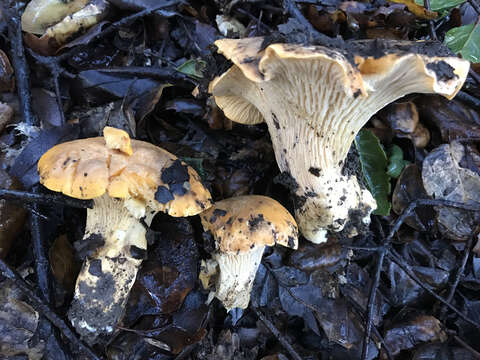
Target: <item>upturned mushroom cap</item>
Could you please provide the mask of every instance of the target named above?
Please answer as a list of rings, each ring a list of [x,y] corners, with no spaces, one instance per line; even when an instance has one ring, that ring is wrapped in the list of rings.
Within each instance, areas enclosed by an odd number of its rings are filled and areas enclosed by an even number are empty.
[[[232,253],[236,254],[250,251],[256,247],[272,246],[277,244],[296,249],[298,245],[298,232],[295,220],[289,212],[279,203],[275,200],[265,196],[253,195],[247,195],[227,199],[217,202],[209,209],[200,215],[204,230],[211,232],[216,242],[219,251],[223,253]]]
[[[91,199],[99,197],[106,193],[113,198],[130,199],[138,199],[143,201],[151,208],[157,211],[163,211],[175,217],[196,215],[211,205],[211,197],[209,192],[202,184],[198,175],[194,169],[179,160],[172,154],[158,147],[143,141],[125,139],[126,133],[121,132],[117,129],[107,129],[104,137],[92,138],[77,140],[60,144],[52,148],[43,155],[39,161],[38,168],[41,183],[50,190],[60,192],[72,197],[82,199]]]
[[[272,44],[265,47],[264,38],[226,39],[215,41],[219,52],[235,64],[226,72],[212,81],[209,88],[217,104],[232,121],[247,124],[267,122],[279,168],[290,175],[298,186],[294,190],[299,204],[296,210],[296,218],[301,231],[306,238],[315,242],[325,241],[326,230],[341,231],[351,219],[350,213],[358,214],[358,223],[369,221],[369,215],[377,206],[368,191],[362,190],[354,176],[343,176],[341,170],[346,156],[357,133],[373,114],[391,102],[409,93],[437,93],[450,99],[454,97],[465,81],[469,68],[469,62],[450,55],[442,46],[427,42],[367,41],[345,43],[342,48],[331,48],[320,46],[304,46],[292,44]],[[354,226],[351,230],[352,235],[356,233]]]

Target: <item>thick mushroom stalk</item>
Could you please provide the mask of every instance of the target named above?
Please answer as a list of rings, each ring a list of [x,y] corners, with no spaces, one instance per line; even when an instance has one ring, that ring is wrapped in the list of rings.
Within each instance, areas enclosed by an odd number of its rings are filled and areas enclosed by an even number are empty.
[[[86,230],[83,239],[85,245],[93,244],[98,247],[85,261],[77,278],[74,298],[68,313],[68,317],[78,332],[88,340],[93,339],[100,333],[112,333],[116,324],[123,314],[129,293],[135,281],[137,273],[147,252],[146,229],[139,219],[143,219],[146,225],[150,225],[152,219],[156,212],[150,209],[146,211],[145,205],[138,201],[127,201],[111,198],[107,194],[94,199],[94,207],[87,210]],[[129,210],[132,202],[136,203],[133,211]]]
[[[205,288],[209,287],[210,279],[215,279],[215,290],[210,294],[220,300],[228,312],[234,308],[247,308],[255,276],[261,261],[265,246],[270,246],[278,244],[296,249],[298,245],[298,230],[294,219],[286,209],[276,201],[264,196],[251,195],[226,199],[216,203],[213,207],[201,214],[202,225],[207,233],[211,233],[215,242],[216,250],[208,261],[203,261],[199,276]]]
[[[296,218],[302,234],[310,241],[317,243],[326,241],[327,230],[340,231],[349,223],[349,234],[355,235],[358,222],[369,223],[371,212],[377,207],[369,191],[361,188],[355,175],[342,172],[345,159],[355,136],[372,115],[391,102],[409,93],[436,93],[451,98],[459,91],[468,73],[469,62],[455,57],[424,55],[429,46],[408,42],[397,42],[377,43],[367,41],[350,44],[340,51],[318,46],[307,47],[289,44],[274,44],[262,49],[262,37],[237,40],[226,39],[217,41],[218,51],[231,60],[235,65],[210,84],[210,91],[214,96],[217,104],[232,121],[248,124],[267,122],[279,168],[294,179],[292,189],[296,196]]]
[[[126,132],[108,127],[104,129],[104,137],[77,140],[55,146],[42,156],[38,164],[41,183],[50,190],[58,191],[75,198],[94,200],[94,207],[87,210],[86,231],[80,246],[85,248],[87,256],[76,282],[75,294],[68,316],[77,331],[90,343],[95,343],[100,336],[111,334],[122,317],[127,299],[147,249],[146,230],[141,220],[148,226],[157,212],[162,211],[176,217],[196,215],[212,205],[211,196],[203,186],[197,173],[170,153],[149,143],[130,139]]]

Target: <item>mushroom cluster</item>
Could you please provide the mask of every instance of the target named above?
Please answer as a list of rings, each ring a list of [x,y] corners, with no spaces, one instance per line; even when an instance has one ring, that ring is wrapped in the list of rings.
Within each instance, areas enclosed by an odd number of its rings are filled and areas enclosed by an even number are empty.
[[[356,235],[359,224],[370,222],[370,214],[377,206],[369,191],[361,188],[355,176],[342,171],[348,151],[357,133],[373,114],[391,102],[409,93],[436,93],[452,99],[465,81],[469,68],[469,62],[450,55],[441,45],[427,42],[408,42],[375,40],[347,43],[341,48],[287,44],[265,44],[265,38],[248,38],[239,40],[225,39],[214,42],[219,52],[235,64],[226,72],[212,81],[209,90],[213,95],[216,103],[232,121],[247,124],[267,123],[279,168],[291,177],[292,189],[296,196],[295,214],[301,232],[310,241],[317,243],[326,241],[327,231],[340,231],[348,224],[348,236]]]
[[[200,215],[204,230],[211,235],[215,243],[215,249],[211,259],[202,262],[200,278],[205,288],[210,287],[210,282],[215,282],[215,290],[210,294],[220,300],[228,312],[234,308],[247,308],[250,300],[250,294],[258,267],[259,267],[265,246],[271,246],[278,244],[295,249],[298,247],[298,230],[295,220],[283,206],[275,200],[265,196],[253,195],[247,195],[226,199],[218,202]]]
[[[106,127],[104,131],[104,137],[90,138],[63,143],[52,148],[43,155],[38,164],[41,183],[49,189],[79,199],[94,199],[93,209],[88,209],[85,233],[82,242],[95,247],[84,263],[77,279],[74,298],[68,314],[70,320],[78,332],[89,342],[94,342],[99,336],[112,333],[121,317],[131,288],[134,283],[137,272],[146,254],[147,245],[145,224],[148,226],[157,212],[162,211],[176,217],[196,215],[212,205],[210,193],[202,184],[197,173],[170,153],[149,143],[130,139],[127,133],[122,130]]]

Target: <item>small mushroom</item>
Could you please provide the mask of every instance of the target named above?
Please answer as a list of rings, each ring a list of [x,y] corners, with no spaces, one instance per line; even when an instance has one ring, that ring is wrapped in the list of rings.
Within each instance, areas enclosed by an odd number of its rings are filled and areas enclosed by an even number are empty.
[[[391,102],[412,92],[441,94],[451,100],[465,82],[470,62],[451,55],[442,45],[429,42],[413,42],[382,40],[347,42],[338,48],[289,44],[271,44],[265,47],[265,38],[238,39],[223,39],[215,42],[219,52],[235,64],[226,72],[212,81],[209,88],[217,104],[232,121],[247,124],[267,123],[273,144],[277,162],[281,171],[291,176],[297,203],[295,215],[301,232],[310,241],[317,243],[326,241],[327,230],[340,231],[349,223],[349,234],[358,233],[354,229],[362,223],[370,223],[370,214],[377,206],[369,191],[362,189],[354,175],[342,173],[342,168],[352,142],[360,129],[376,112]]]
[[[90,138],[63,143],[52,148],[40,158],[38,165],[41,183],[50,190],[60,192],[74,198],[95,200],[93,208],[87,210],[86,230],[83,239],[99,245],[85,261],[77,279],[74,298],[68,313],[69,319],[79,333],[92,343],[101,335],[112,333],[123,314],[125,304],[139,268],[146,253],[146,230],[141,220],[149,225],[155,214],[161,210],[175,217],[191,216],[201,212],[212,205],[210,193],[202,184],[196,172],[167,151],[143,141],[131,140],[125,131],[106,127],[104,131],[104,137]]]
[[[212,207],[201,214],[201,219],[204,230],[211,233],[215,242],[216,251],[212,255],[212,259],[202,262],[200,276],[203,286],[207,287],[211,278],[216,277],[215,286],[215,291],[211,293],[211,298],[217,297],[228,311],[234,308],[247,308],[250,298],[250,294],[258,267],[259,267],[265,246],[272,246],[278,244],[295,249],[298,247],[298,230],[295,220],[285,208],[275,200],[268,197],[255,195],[247,195],[226,199],[218,202]]]

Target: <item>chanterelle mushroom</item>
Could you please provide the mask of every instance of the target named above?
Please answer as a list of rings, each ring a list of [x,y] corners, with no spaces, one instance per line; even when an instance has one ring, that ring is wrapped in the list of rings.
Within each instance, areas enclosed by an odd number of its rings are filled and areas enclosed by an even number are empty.
[[[424,42],[364,41],[348,43],[340,50],[319,46],[304,46],[288,44],[274,44],[264,47],[263,38],[249,38],[240,40],[226,39],[215,41],[219,52],[235,64],[225,73],[211,82],[210,89],[218,105],[231,120],[246,124],[267,123],[280,170],[289,174],[296,181],[292,181],[297,200],[296,217],[301,232],[310,241],[317,243],[326,241],[326,230],[339,231],[350,221],[350,233],[355,233],[356,223],[370,221],[370,214],[377,206],[369,191],[361,189],[355,176],[342,173],[342,168],[351,144],[357,133],[373,114],[394,100],[412,92],[440,94],[450,99],[459,91],[469,70],[469,62],[449,55],[447,51],[439,45]]]
[[[298,245],[298,232],[295,220],[285,208],[278,202],[268,197],[255,195],[249,195],[231,198],[216,202],[214,206],[201,214],[201,220],[205,231],[211,233],[215,242],[216,251],[212,255],[212,259],[202,263],[200,275],[203,284],[206,288],[212,275],[216,275],[215,290],[214,294],[223,304],[228,311],[234,308],[246,308],[249,302],[251,289],[266,245],[271,246],[278,244],[296,249]],[[217,264],[219,269],[217,274]]]
[[[106,127],[104,131],[104,137],[91,138],[63,143],[52,148],[40,158],[38,165],[41,183],[50,190],[61,192],[74,198],[94,200],[94,207],[87,210],[86,228],[83,240],[100,244],[93,254],[86,259],[77,280],[74,298],[68,316],[78,332],[90,342],[94,342],[99,335],[111,333],[122,315],[129,292],[135,280],[138,269],[145,255],[147,246],[145,235],[146,230],[139,220],[143,219],[149,225],[156,212],[162,211],[176,217],[196,215],[212,205],[208,189],[204,188],[197,173],[170,153],[149,143],[130,139],[125,131]]]

